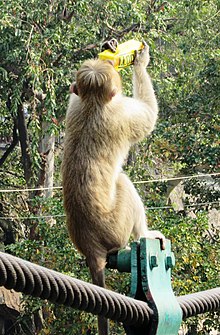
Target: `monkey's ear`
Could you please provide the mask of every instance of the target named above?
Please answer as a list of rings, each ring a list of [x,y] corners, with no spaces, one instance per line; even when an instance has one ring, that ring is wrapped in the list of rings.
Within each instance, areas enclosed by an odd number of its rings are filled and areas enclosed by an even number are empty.
[[[115,88],[113,88],[111,92],[110,96],[111,100],[117,93],[117,89]]]
[[[78,95],[78,90],[75,82],[72,84],[71,85],[69,91],[70,89],[70,93],[76,93],[74,94]]]
[[[108,63],[114,67],[114,61],[110,60],[107,60]]]

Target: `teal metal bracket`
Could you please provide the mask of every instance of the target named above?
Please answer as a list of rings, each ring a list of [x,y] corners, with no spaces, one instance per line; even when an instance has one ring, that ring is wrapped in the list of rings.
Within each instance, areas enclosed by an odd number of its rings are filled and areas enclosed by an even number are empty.
[[[143,238],[141,238],[140,242],[133,242],[130,249],[120,250],[117,254],[109,256],[108,267],[116,268],[121,272],[131,272],[131,283],[130,296],[136,299],[144,301],[151,307],[154,312],[154,315],[149,325],[142,325],[141,327],[129,326],[124,325],[125,330],[127,335],[177,335],[179,330],[182,319],[182,311],[173,292],[171,284],[171,270],[175,263],[175,258],[173,253],[171,250],[171,244],[169,240],[166,240],[166,249],[161,251],[160,241]]]

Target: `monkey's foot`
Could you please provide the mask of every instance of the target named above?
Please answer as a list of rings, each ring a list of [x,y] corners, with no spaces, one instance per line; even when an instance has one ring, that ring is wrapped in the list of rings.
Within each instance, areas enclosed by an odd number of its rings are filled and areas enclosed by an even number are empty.
[[[159,239],[161,244],[161,249],[164,250],[165,250],[166,240],[164,235],[159,231],[155,231],[157,230],[153,231],[148,231],[144,237],[151,239]]]

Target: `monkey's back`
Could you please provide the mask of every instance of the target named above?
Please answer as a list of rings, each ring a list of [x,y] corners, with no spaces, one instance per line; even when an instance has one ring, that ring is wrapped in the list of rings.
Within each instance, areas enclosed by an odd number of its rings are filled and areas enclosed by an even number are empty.
[[[117,122],[117,118],[113,113],[111,103],[102,110],[90,108],[88,113],[88,106],[84,107],[80,105],[77,97],[75,102],[70,105],[67,115],[64,154],[62,166],[63,183],[64,205],[67,217],[67,225],[72,240],[79,250],[84,254],[90,252],[94,249],[104,252],[103,247],[107,252],[119,248],[127,243],[127,236],[129,236],[132,228],[124,224],[127,214],[124,209],[121,208],[118,193],[127,192],[121,188],[119,177],[121,171],[121,167],[129,149],[129,143],[124,134],[127,130],[123,129],[124,125]]]

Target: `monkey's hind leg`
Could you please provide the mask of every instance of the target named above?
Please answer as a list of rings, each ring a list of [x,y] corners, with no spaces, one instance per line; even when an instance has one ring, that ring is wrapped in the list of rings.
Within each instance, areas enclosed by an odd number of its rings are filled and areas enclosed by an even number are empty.
[[[125,222],[123,223],[126,227],[130,227],[128,230],[129,236],[128,234],[127,241],[128,241],[131,231],[136,239],[139,239],[139,237],[144,235],[147,233],[147,229],[145,213],[144,207],[141,199],[138,193],[133,184],[125,173],[120,173],[119,176],[117,185],[118,187],[117,202],[119,207],[120,203],[120,208],[123,213],[124,211],[125,217],[124,216]]]
[[[133,234],[135,239],[138,240],[142,237],[148,238],[151,239],[159,239],[161,244],[161,248],[164,249],[165,249],[165,238],[163,234],[159,231],[155,230],[148,230],[147,223],[147,219],[146,219],[144,206],[138,194],[137,194],[139,198],[139,202],[137,198],[136,201],[136,208],[137,212],[136,219],[133,229]]]
[[[101,287],[105,287],[105,272],[106,256],[97,256],[93,254],[86,258],[87,259],[87,263],[89,267],[92,279],[93,284],[97,285]],[[99,316],[98,317],[98,331],[99,335],[108,335],[109,333],[109,321],[105,317]]]
[[[134,237],[135,240],[139,240],[142,237],[153,239],[158,239],[161,241],[161,245],[162,249],[165,249],[165,238],[163,234],[161,232],[148,230],[147,223],[144,206],[142,201],[138,193],[133,184],[130,180],[126,175],[121,174],[121,178],[123,178],[125,183],[124,186],[126,187],[127,191],[129,194],[127,198],[127,203],[129,200],[129,204],[127,204],[127,206],[133,209],[132,214],[133,217],[129,219],[132,220],[133,218],[133,228],[132,233]]]

